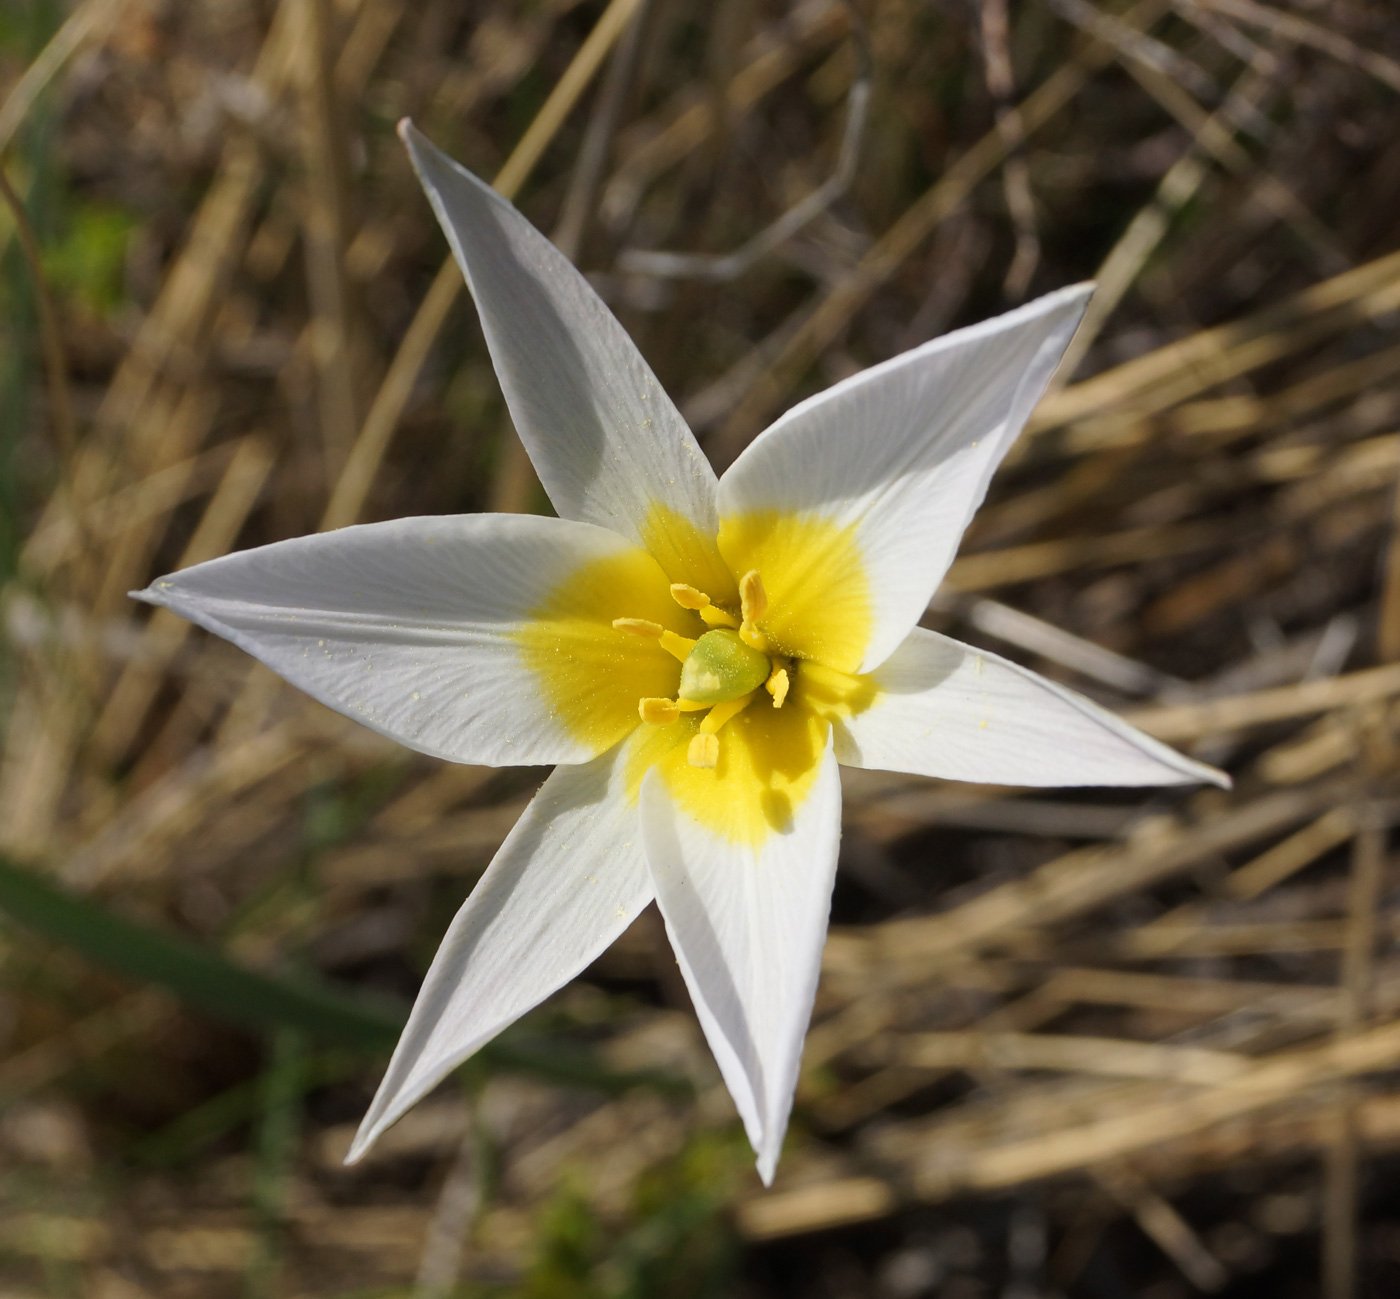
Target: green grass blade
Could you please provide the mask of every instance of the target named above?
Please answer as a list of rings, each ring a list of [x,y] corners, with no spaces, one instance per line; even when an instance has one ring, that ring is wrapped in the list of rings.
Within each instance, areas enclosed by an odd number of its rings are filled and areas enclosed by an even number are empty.
[[[119,917],[91,900],[73,896],[31,872],[0,860],[0,910],[25,927],[73,948],[97,964],[133,979],[165,987],[183,1000],[215,1016],[264,1031],[279,1027],[300,1029],[319,1040],[332,1041],[378,1053],[391,1050],[407,1016],[402,1008],[352,997],[307,978],[253,971],[189,940]]]
[[[315,1039],[378,1054],[390,1052],[408,1015],[405,1009],[387,1002],[359,998],[307,977],[252,971],[197,943],[118,916],[96,902],[70,894],[44,878],[0,859],[0,911],[26,928],[71,947],[95,963],[134,980],[156,984],[211,1015],[266,1032],[278,1029],[300,1029]],[[534,1037],[519,1029],[488,1044],[474,1058],[489,1069],[527,1074],[564,1085],[614,1093],[639,1085],[678,1096],[694,1090],[688,1080],[652,1071],[626,1072],[607,1069],[589,1051],[551,1037]]]

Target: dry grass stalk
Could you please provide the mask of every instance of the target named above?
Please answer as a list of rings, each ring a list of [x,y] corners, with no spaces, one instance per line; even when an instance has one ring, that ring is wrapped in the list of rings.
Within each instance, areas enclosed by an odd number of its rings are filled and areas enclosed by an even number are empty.
[[[721,428],[709,454],[727,464],[759,429],[783,393],[878,288],[910,257],[940,223],[959,209],[973,188],[1005,159],[1006,141],[999,129],[991,131],[947,168],[940,180],[920,197],[869,251],[849,276],[815,303]],[[1063,109],[1112,54],[1104,45],[1091,43],[1076,61],[1060,68],[1016,109],[1024,136],[1028,139]],[[1139,0],[1125,20],[1139,26],[1151,25],[1167,7],[1163,0]]]
[[[1188,7],[1199,6],[1262,28],[1285,40],[1312,46],[1343,62],[1358,67],[1392,90],[1400,92],[1400,63],[1380,53],[1364,49],[1338,32],[1295,14],[1283,13],[1250,0],[1186,0]]]
[[[127,0],[85,0],[70,15],[9,90],[0,109],[0,156],[5,153],[20,127],[45,89],[79,50],[89,43],[102,41],[120,17]]]
[[[320,524],[323,531],[355,522],[428,355],[463,288],[461,275],[450,255],[443,262],[389,366],[336,482]],[[640,0],[610,0],[609,6],[492,184],[503,196],[513,199],[633,14]]]
[[[354,325],[345,259],[348,240],[346,154],[335,76],[336,23],[330,0],[304,0],[304,64],[300,77],[303,148],[307,180],[303,233],[311,310],[311,349],[317,374],[318,413],[328,481],[333,481],[342,467],[358,429],[357,394],[362,385],[354,361]]]

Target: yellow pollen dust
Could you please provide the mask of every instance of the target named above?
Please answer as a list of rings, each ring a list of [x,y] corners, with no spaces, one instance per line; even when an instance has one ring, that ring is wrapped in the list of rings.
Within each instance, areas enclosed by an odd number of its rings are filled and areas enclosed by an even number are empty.
[[[720,760],[719,731],[756,699],[760,685],[769,693],[774,708],[781,708],[790,688],[790,662],[769,659],[769,642],[757,625],[769,605],[761,578],[756,570],[746,574],[740,583],[740,616],[715,604],[706,593],[687,583],[672,583],[669,591],[677,604],[698,614],[711,630],[698,640],[687,639],[647,619],[617,618],[611,625],[620,632],[652,639],[683,663],[682,692],[678,698],[642,697],[638,704],[639,717],[648,725],[665,726],[675,723],[683,713],[709,710],[686,749],[689,765],[713,769]],[[699,698],[686,698],[685,689],[693,691]]]

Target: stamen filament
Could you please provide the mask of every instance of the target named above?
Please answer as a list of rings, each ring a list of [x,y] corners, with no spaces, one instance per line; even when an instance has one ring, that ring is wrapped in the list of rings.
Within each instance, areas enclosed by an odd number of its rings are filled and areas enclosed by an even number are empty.
[[[710,604],[699,610],[699,616],[710,628],[723,628],[734,629],[739,626],[739,619],[717,606]]]
[[[687,752],[687,760],[689,765],[701,768],[712,768],[717,765],[719,753],[718,731],[731,719],[746,708],[754,697],[754,691],[740,698],[716,704],[702,721],[698,732],[690,741]]]
[[[685,698],[642,697],[637,705],[642,722],[660,727],[676,723],[682,713],[709,710],[688,745],[687,758],[692,767],[715,768],[719,755],[718,732],[753,701],[758,691],[751,689],[740,697],[713,702],[713,695],[728,692],[713,686],[737,675],[732,684],[739,686],[744,674],[765,666],[764,660],[745,662],[738,641],[765,655],[770,648],[766,637],[757,625],[769,605],[759,572],[751,569],[740,581],[742,620],[713,604],[709,596],[691,585],[677,582],[669,587],[673,599],[682,607],[697,613],[711,630],[703,640],[710,650],[702,663],[693,662],[691,657],[699,642],[676,633],[649,619],[619,618],[612,622],[614,629],[661,642],[660,646],[686,666],[681,678],[684,686],[687,672],[696,676],[712,702]],[[778,709],[782,707],[792,684],[786,667],[774,662],[766,677],[757,675]],[[737,627],[737,639],[719,646],[713,643],[721,627],[729,637]],[[737,651],[739,663],[733,662]]]
[[[768,653],[771,647],[766,637],[756,624],[746,621],[741,624],[738,633],[741,639],[752,648],[762,653]]]
[[[709,628],[723,627],[732,629],[739,627],[739,620],[726,611],[713,604],[709,596],[691,585],[682,583],[675,583],[670,586],[670,592],[673,598],[681,607],[697,612]]]
[[[752,702],[753,692],[740,698],[714,705],[700,724],[700,733],[705,734],[715,734],[730,720],[741,712]]]
[[[663,630],[660,636],[661,647],[683,663],[697,642],[692,639],[688,639],[668,630]]]

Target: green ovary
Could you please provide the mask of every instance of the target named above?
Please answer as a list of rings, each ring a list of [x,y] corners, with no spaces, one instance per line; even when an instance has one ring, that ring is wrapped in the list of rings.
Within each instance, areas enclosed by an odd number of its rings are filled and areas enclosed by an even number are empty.
[[[698,639],[682,665],[679,694],[681,699],[705,705],[714,705],[739,699],[758,689],[769,677],[773,668],[768,657],[744,642],[736,631],[716,628]]]

